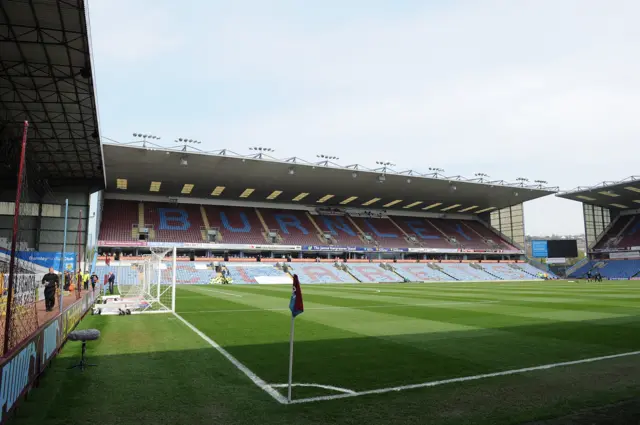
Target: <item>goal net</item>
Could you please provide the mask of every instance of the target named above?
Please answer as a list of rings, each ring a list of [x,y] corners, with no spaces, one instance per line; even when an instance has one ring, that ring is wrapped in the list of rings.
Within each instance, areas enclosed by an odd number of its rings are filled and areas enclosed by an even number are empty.
[[[116,286],[113,295],[103,296],[103,302],[95,306],[94,313],[103,314],[117,314],[122,315],[148,313],[175,312],[176,248],[161,248],[153,247],[150,255],[145,256],[143,260],[133,263],[128,266],[120,266],[116,278]]]

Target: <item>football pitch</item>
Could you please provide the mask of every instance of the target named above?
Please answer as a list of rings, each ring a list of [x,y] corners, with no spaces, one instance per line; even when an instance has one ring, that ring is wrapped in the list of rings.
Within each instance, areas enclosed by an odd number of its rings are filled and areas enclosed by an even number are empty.
[[[595,283],[552,281],[540,282],[303,285],[305,312],[296,319],[292,404],[286,404],[290,322],[289,299],[291,286],[273,285],[178,286],[177,291],[177,314],[85,317],[80,327],[101,329],[102,339],[88,344],[88,357],[99,366],[82,372],[66,369],[79,355],[79,346],[69,342],[13,421],[23,424],[125,423],[146,424],[283,424],[413,423],[418,424],[521,424],[640,396],[640,282],[626,281]]]

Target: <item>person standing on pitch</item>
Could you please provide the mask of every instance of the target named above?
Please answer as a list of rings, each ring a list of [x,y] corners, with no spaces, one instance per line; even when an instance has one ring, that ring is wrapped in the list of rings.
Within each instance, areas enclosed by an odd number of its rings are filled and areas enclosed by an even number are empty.
[[[98,283],[99,279],[99,278],[95,272],[93,272],[90,279],[91,281],[92,291],[95,291],[95,288]]]
[[[42,282],[45,286],[44,293],[45,297],[45,301],[46,311],[48,312],[52,311],[55,305],[55,295],[56,289],[59,284],[59,278],[57,274],[55,274],[53,268],[49,268],[49,272],[43,277]]]
[[[113,295],[114,289],[115,280],[115,276],[112,271],[109,273],[108,282],[110,295]]]

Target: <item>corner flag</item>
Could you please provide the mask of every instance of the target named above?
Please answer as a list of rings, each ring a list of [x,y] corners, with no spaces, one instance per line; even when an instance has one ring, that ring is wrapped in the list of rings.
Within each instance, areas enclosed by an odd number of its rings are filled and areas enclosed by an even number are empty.
[[[289,307],[292,313],[292,317],[295,317],[300,314],[304,312],[303,300],[302,295],[301,289],[298,277],[296,273],[293,277],[293,282],[292,293],[290,301]]]
[[[304,310],[302,294],[298,276],[294,273],[293,280],[292,293],[289,306],[292,314],[291,319],[290,342],[289,365],[288,394],[288,401],[291,402],[292,398],[292,384],[293,362],[294,326],[296,316],[304,312]]]

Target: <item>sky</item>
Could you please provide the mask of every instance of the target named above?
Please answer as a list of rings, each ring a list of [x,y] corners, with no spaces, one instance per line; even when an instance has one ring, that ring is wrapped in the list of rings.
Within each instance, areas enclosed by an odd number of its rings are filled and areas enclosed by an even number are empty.
[[[639,174],[638,160],[640,80],[640,25],[640,2],[633,0],[442,0],[422,1],[400,0],[269,0],[185,0],[180,2],[160,0],[88,0],[101,135],[122,142],[132,141],[134,132],[155,134],[168,144],[180,136],[202,141],[204,149],[227,149],[246,154],[250,145],[274,148],[276,157],[296,156],[311,160],[318,154],[336,155],[342,164],[358,163],[371,167],[379,160],[392,161],[399,168],[426,172],[429,167],[444,168],[445,174],[471,177],[479,171],[511,182],[520,177],[545,180],[563,190]],[[582,205],[552,196],[524,204],[526,233],[534,235],[583,233]]]

